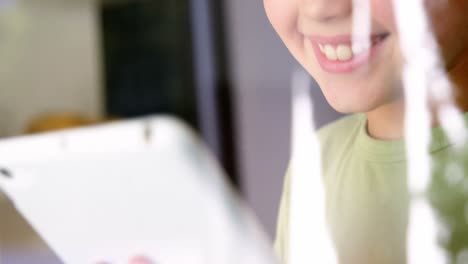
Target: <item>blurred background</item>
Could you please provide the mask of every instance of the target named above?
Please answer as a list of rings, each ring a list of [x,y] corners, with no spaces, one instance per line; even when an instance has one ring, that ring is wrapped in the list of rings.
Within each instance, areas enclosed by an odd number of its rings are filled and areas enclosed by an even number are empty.
[[[298,67],[271,27],[265,15],[262,0],[27,0],[0,0],[0,137],[4,138],[53,130],[158,114],[171,114],[182,118],[197,130],[214,152],[236,186],[260,219],[272,240],[274,236],[278,205],[289,156],[290,100],[290,79],[293,69]],[[339,116],[328,105],[317,87],[310,87],[315,103],[316,122],[320,127]],[[19,237],[10,226],[20,222],[11,210],[10,214],[0,211],[0,236]]]

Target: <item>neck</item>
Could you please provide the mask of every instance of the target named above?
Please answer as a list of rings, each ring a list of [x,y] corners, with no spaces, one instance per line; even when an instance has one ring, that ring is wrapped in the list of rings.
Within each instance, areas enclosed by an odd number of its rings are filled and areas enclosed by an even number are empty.
[[[402,97],[395,101],[386,105],[380,107],[367,113],[368,125],[367,129],[369,134],[376,139],[387,140],[394,140],[404,138],[404,127],[405,115],[404,98]],[[455,103],[461,111],[466,112],[468,111],[468,48],[466,51],[452,68],[448,70],[449,79],[452,81],[454,89],[454,99]],[[431,110],[432,126],[434,127],[438,125],[437,113],[437,105]]]
[[[377,139],[384,140],[394,140],[399,139],[403,137],[404,129],[404,119],[405,113],[404,102],[403,98],[388,104],[387,104],[367,113],[367,117],[368,121],[367,126],[367,130],[370,136]]]

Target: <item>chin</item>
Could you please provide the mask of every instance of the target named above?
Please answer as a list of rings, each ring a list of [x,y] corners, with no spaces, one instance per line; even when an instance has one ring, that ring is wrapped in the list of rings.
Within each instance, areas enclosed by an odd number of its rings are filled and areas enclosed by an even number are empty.
[[[349,114],[352,113],[367,113],[398,100],[403,97],[403,91],[400,80],[397,76],[385,74],[378,74],[368,78],[359,79],[355,78],[340,78],[336,77],[332,78],[317,78],[317,81],[326,99],[333,109],[341,113]]]
[[[357,102],[330,102],[329,100],[329,103],[335,111],[345,114],[363,113],[367,113],[379,107],[377,106],[372,104]]]
[[[396,94],[392,96],[392,93],[386,93],[382,91],[378,93],[366,91],[354,91],[350,93],[339,93],[323,90],[324,95],[328,102],[336,111],[344,114],[359,113],[367,113],[375,110],[380,107],[390,103],[396,99]]]

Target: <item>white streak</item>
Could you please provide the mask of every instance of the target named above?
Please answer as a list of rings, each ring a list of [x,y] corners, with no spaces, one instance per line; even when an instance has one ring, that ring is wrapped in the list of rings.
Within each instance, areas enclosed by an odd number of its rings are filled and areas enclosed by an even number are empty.
[[[336,263],[336,258],[332,244],[328,234],[328,230],[325,215],[325,194],[322,180],[320,150],[320,147],[314,131],[313,116],[313,108],[309,90],[312,84],[310,77],[307,73],[302,70],[295,70],[292,82],[293,92],[292,157],[291,166],[290,218],[289,257],[289,263],[293,264],[310,263],[316,263],[331,264]]]
[[[459,149],[466,145],[468,132],[464,120],[462,112],[453,105],[455,104],[448,104],[439,108],[438,115],[439,113],[440,121],[441,125],[450,140],[450,141],[454,143],[456,148]]]
[[[406,148],[408,163],[408,176],[409,190],[412,195],[408,236],[408,263],[419,264],[419,263],[434,264],[445,263],[445,256],[437,245],[437,227],[433,211],[428,202],[426,197],[422,196],[428,187],[431,177],[429,148],[431,136],[431,117],[428,104],[430,96],[431,81],[434,76],[440,76],[440,66],[435,41],[432,35],[425,11],[423,0],[394,0],[396,19],[399,30],[402,54],[406,61],[403,76],[403,82],[405,90],[406,110],[405,130]],[[439,94],[449,94],[445,90]]]
[[[353,40],[353,46],[359,45],[365,47],[366,50],[371,47],[371,11],[370,4],[369,0],[353,0],[353,36],[352,42]]]
[[[467,141],[468,132],[464,120],[462,112],[455,106],[453,95],[453,86],[441,65],[439,62],[432,70],[430,82],[430,90],[433,101],[438,105],[437,108],[440,125],[441,125],[451,142],[453,142],[456,147],[462,147]],[[434,56],[437,56],[438,52],[435,48],[433,52]]]
[[[432,264],[430,263],[439,264],[447,263],[446,255],[438,248],[433,236],[438,228],[437,223],[435,219],[433,210],[425,199],[420,197],[413,200],[411,207],[409,227],[411,237],[410,235],[408,243],[410,251],[408,253],[409,259],[408,263],[419,264],[417,263]],[[428,234],[427,232],[433,232]]]

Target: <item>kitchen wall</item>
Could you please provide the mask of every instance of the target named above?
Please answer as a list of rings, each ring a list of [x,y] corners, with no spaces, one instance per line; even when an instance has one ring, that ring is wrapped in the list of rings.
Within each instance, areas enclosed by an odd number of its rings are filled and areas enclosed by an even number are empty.
[[[39,113],[54,111],[69,111],[81,113],[91,116],[98,116],[101,112],[101,89],[99,39],[96,14],[95,1],[89,0],[70,1],[56,0],[22,0],[20,1],[8,1],[0,6],[0,58],[0,114],[0,136],[15,135],[22,132],[29,121]]]

